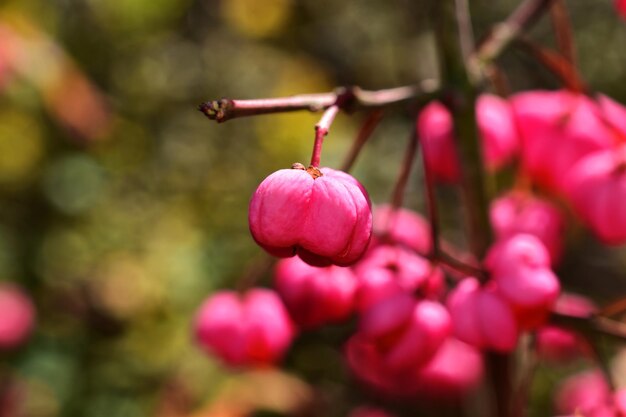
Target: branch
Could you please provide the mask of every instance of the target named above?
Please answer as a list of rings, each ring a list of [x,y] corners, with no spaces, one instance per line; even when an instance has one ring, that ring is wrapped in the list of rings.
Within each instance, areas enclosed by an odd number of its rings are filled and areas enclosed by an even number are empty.
[[[572,29],[572,25],[565,1],[566,0],[555,0],[550,7],[550,15],[558,49],[562,56],[571,64],[575,66],[576,64],[576,58],[574,37]]]
[[[487,38],[480,44],[475,52],[468,58],[468,72],[473,81],[477,83],[485,79],[485,71],[497,57],[499,57],[512,41],[518,38],[522,32],[530,27],[547,9],[554,0],[524,0],[505,21],[495,25]]]
[[[541,64],[552,73],[569,89],[576,92],[582,92],[588,89],[572,62],[562,55],[552,50],[538,44],[523,36],[516,41],[522,50],[532,56]]]
[[[367,116],[356,136],[349,151],[348,152],[342,165],[341,166],[341,170],[348,173],[351,169],[358,155],[369,138],[382,119],[383,115],[383,109],[377,109],[370,112]]]
[[[418,148],[418,138],[415,126],[411,132],[399,174],[392,192],[391,201],[391,206],[394,211],[402,205],[404,194],[409,177]]]
[[[363,90],[359,87],[341,88],[334,92],[328,93],[297,95],[288,97],[264,99],[238,100],[225,98],[206,102],[199,105],[198,110],[202,112],[206,117],[219,123],[232,119],[240,117],[305,110],[313,112],[324,110],[336,104],[343,110],[350,111],[360,109],[385,107],[390,105],[412,100],[423,95],[435,93],[439,88],[439,82],[429,78],[416,85],[399,87],[374,91]]]

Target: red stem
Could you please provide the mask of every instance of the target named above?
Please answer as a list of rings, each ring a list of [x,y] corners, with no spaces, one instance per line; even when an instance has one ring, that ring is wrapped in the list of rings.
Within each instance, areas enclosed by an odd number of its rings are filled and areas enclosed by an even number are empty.
[[[328,133],[331,125],[339,111],[339,105],[333,105],[326,110],[320,120],[315,127],[315,137],[313,150],[310,165],[314,167],[319,167],[323,142],[324,138]]]

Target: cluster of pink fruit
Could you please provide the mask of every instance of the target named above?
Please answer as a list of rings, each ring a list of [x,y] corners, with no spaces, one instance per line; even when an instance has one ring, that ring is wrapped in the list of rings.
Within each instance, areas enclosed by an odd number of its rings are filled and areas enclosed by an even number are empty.
[[[343,347],[347,364],[361,382],[382,393],[394,396],[460,397],[478,385],[483,375],[483,351],[512,352],[522,332],[532,331],[537,333],[537,353],[548,359],[564,359],[589,352],[582,337],[547,323],[552,311],[588,318],[595,309],[585,298],[560,293],[560,281],[551,269],[561,257],[566,217],[561,207],[569,202],[574,212],[604,243],[615,244],[626,243],[626,211],[618,209],[626,197],[626,109],[605,96],[595,100],[566,91],[521,93],[506,100],[486,94],[478,99],[476,112],[485,163],[488,170],[497,170],[517,159],[522,182],[535,184],[560,202],[533,193],[528,187],[510,191],[491,202],[490,217],[495,240],[482,262],[473,262],[482,273],[470,277],[439,263],[433,252],[430,225],[415,212],[389,206],[375,207],[373,216],[367,191],[353,177],[343,172],[297,164],[267,176],[250,200],[249,227],[256,242],[270,253],[282,258],[275,267],[275,291],[255,288],[242,296],[226,290],[213,295],[203,304],[196,318],[196,335],[200,344],[232,366],[272,364],[283,356],[299,328],[305,330],[346,320],[356,313],[359,326]],[[430,180],[437,182],[458,182],[461,171],[457,156],[452,116],[444,105],[433,101],[422,110],[416,123]]]

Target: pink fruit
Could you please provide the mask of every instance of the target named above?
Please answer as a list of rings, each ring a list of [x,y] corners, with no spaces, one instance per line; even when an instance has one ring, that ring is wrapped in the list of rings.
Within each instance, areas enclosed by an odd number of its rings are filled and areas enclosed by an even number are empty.
[[[24,343],[31,333],[35,323],[35,309],[28,295],[15,285],[4,283],[0,285],[0,350],[15,348]]]
[[[566,193],[576,212],[587,226],[605,243],[611,245],[618,245],[626,242],[626,210],[624,210],[623,202],[626,197],[626,147],[622,147],[615,150],[610,150],[594,153],[581,160],[570,172],[566,184]]]
[[[617,140],[622,142],[626,141],[626,107],[619,103],[604,95],[599,95],[598,99],[598,103],[602,111],[602,115],[604,120],[614,132],[618,136]]]
[[[357,309],[362,312],[382,300],[399,293],[414,293],[418,292],[426,298],[438,298],[444,289],[444,279],[443,272],[429,261],[413,252],[398,246],[386,245],[379,245],[372,249],[355,265],[354,270],[359,282],[359,289],[357,295]]]
[[[375,345],[382,358],[382,362],[385,367],[392,370],[399,370],[409,367],[419,367],[430,359],[448,336],[451,328],[449,313],[440,303],[426,300],[415,303],[408,295],[402,294],[378,303],[364,313],[360,323],[360,333]]]
[[[430,252],[431,246],[430,228],[427,221],[419,214],[409,210],[402,208],[393,209],[391,205],[379,205],[374,208],[373,219],[373,232],[377,240],[387,241],[407,246],[412,249],[421,254],[426,254]]]
[[[258,244],[275,256],[288,257],[298,254],[306,263],[318,266],[333,264],[345,266],[353,263],[360,258],[367,248],[371,236],[372,218],[368,195],[357,181],[346,173],[326,168],[305,170],[301,164],[294,164],[294,168],[276,171],[265,179],[259,186],[251,199],[249,213],[249,223],[252,236]]]
[[[562,192],[563,181],[567,178],[568,172],[577,161],[588,154],[612,146],[613,136],[600,117],[600,110],[594,101],[583,95],[562,91],[530,91],[515,95],[510,101],[514,112],[521,139],[522,159],[522,168],[536,182],[554,191]]]
[[[578,413],[585,416],[589,415],[593,416],[598,411],[611,405],[612,399],[612,394],[603,374],[597,370],[581,372],[580,373],[568,378],[559,387],[555,399],[555,407],[558,412],[564,414],[573,414]]]
[[[562,362],[570,360],[583,355],[591,353],[590,347],[584,338],[572,330],[558,327],[553,325],[545,325],[538,329],[536,335],[536,345],[538,355],[544,359],[555,362]],[[587,298],[574,294],[563,293],[558,298],[553,309],[556,312],[568,315],[580,317],[588,317],[595,312],[596,308],[594,304]]]
[[[515,157],[519,151],[519,138],[512,111],[508,101],[497,96],[489,94],[483,94],[478,99],[476,105],[476,112],[477,124],[482,137],[482,147],[484,160],[488,169],[495,170],[500,168],[511,161]]]
[[[422,369],[418,370],[416,377],[416,390],[419,395],[425,398],[446,400],[462,398],[478,386],[484,374],[484,367],[481,353],[471,346],[453,338],[449,338],[441,347],[433,358]]]
[[[553,264],[559,261],[562,250],[565,225],[564,216],[557,207],[548,201],[528,193],[517,191],[513,191],[499,197],[491,203],[490,212],[490,220],[497,240],[506,239],[518,233],[527,233],[535,236],[545,245],[549,252]]]
[[[424,107],[420,113],[417,120],[417,130],[421,143],[427,167],[433,181],[447,183],[453,183],[459,180],[460,173],[458,156],[455,145],[453,119],[448,109],[442,104],[435,100]]]
[[[279,360],[288,348],[294,336],[294,328],[286,310],[278,296],[272,291],[265,289],[253,289],[241,296],[232,291],[221,291],[214,294],[207,299],[200,308],[195,319],[195,334],[198,342],[204,349],[217,356],[225,363],[233,366],[264,365],[273,363]]]
[[[353,311],[358,282],[351,269],[332,265],[328,267],[318,268],[309,265],[297,257],[280,260],[275,268],[275,286],[277,291],[281,296],[291,316],[298,325],[307,328],[313,328],[323,324],[341,321],[347,318]]]
[[[493,290],[486,288],[481,288],[479,282],[474,278],[466,278],[450,293],[447,304],[452,320],[455,337],[479,349],[487,349],[502,352],[510,352],[516,347],[518,335],[516,319],[509,305]]]
[[[558,279],[550,268],[550,257],[544,245],[534,236],[527,234],[518,234],[502,242],[488,253],[485,263],[490,270],[498,293],[510,304],[514,311],[520,328],[525,329],[535,328],[544,322],[559,294],[560,286]]]

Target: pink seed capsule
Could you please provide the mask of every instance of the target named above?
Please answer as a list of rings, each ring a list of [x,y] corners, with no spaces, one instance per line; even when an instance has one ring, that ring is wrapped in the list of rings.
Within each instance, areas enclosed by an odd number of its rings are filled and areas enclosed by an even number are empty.
[[[580,373],[570,377],[563,381],[557,390],[555,401],[555,405],[556,411],[562,414],[571,415],[578,413],[585,416],[590,415],[595,415],[596,410],[609,406],[612,399],[612,394],[603,374],[598,370],[592,370]]]
[[[522,168],[536,182],[554,191],[562,192],[563,182],[567,177],[567,173],[577,161],[590,153],[610,147],[614,137],[600,117],[600,109],[594,101],[584,95],[561,91],[529,91],[515,95],[510,99],[520,133],[522,146]]]
[[[593,352],[584,337],[569,329],[562,328],[552,325],[546,325],[537,329],[536,338],[537,353],[542,358],[554,362],[565,362],[574,359],[583,355],[588,355]],[[589,317],[596,311],[596,307],[591,300],[579,295],[574,294],[562,293],[555,304],[553,311],[568,315],[580,317]]]
[[[209,352],[217,356],[225,363],[232,366],[255,366],[272,364],[278,361],[287,350],[294,336],[294,328],[286,310],[279,298],[273,291],[265,289],[253,289],[241,296],[232,291],[219,291],[210,296],[203,304],[196,315],[194,327],[197,342]]]
[[[626,107],[620,103],[617,102],[605,95],[599,95],[598,99],[598,103],[602,112],[602,118],[604,120],[617,136],[617,140],[623,142],[626,138]],[[624,2],[624,7],[626,10],[626,2]]]
[[[454,338],[449,338],[444,343],[433,358],[422,368],[417,371],[416,380],[417,394],[424,398],[441,400],[458,399],[467,395],[479,385],[484,373],[484,366],[481,353],[473,347]]]
[[[529,193],[515,191],[504,194],[493,201],[490,208],[490,220],[497,240],[503,240],[519,233],[526,233],[536,236],[548,249],[553,264],[557,263],[561,256],[565,226],[564,216],[558,208],[550,202]]]
[[[275,288],[282,298],[291,316],[297,324],[305,328],[314,328],[327,323],[338,322],[347,319],[354,309],[355,297],[358,287],[358,281],[350,268],[341,267],[333,265],[321,268],[311,266],[297,257],[292,257],[278,262],[275,271]]]
[[[474,278],[465,278],[450,294],[447,304],[452,320],[455,337],[479,349],[487,349],[502,352],[510,352],[516,347],[518,335],[517,323],[513,312],[509,306],[496,292],[489,288],[481,288],[479,282]]]
[[[580,161],[570,172],[566,182],[566,194],[579,217],[604,243],[611,245],[618,245],[626,242],[626,210],[624,210],[623,202],[626,197],[626,147],[621,147],[617,149],[593,153]]]
[[[374,343],[381,354],[383,363],[386,368],[393,370],[398,370],[408,367],[419,367],[430,359],[450,333],[451,327],[450,318],[448,312],[440,303],[427,300],[416,302],[404,293],[397,296],[387,299],[375,305],[364,313],[360,325],[360,332]]]
[[[558,279],[550,268],[550,258],[546,248],[536,237],[528,234],[518,234],[502,242],[488,253],[485,264],[491,271],[493,280],[498,292],[510,305],[513,309],[520,328],[525,329],[535,328],[544,322],[559,294],[560,286]]]
[[[374,206],[373,219],[373,231],[375,239],[406,246],[421,254],[426,254],[430,252],[432,246],[430,232],[430,228],[427,221],[419,214],[410,210],[402,208],[398,208],[394,210],[392,206],[387,204]]]
[[[354,267],[355,274],[359,282],[359,289],[357,295],[357,310],[362,311],[366,310],[381,300],[400,293],[418,293],[425,298],[438,299],[444,288],[444,277],[443,272],[429,261],[413,252],[400,246],[388,245],[380,245],[371,249]]]
[[[15,285],[9,284],[0,284],[0,350],[15,348],[23,344],[32,332],[35,322],[35,309],[28,295]]]
[[[270,253],[280,257],[291,257],[297,253],[305,262],[317,266],[326,266],[332,264],[347,266],[357,261],[364,253],[370,240],[372,227],[372,217],[368,195],[358,181],[346,173],[328,168],[312,168],[306,169],[300,164],[294,164],[294,168],[276,171],[265,179],[259,186],[251,199],[249,211],[249,224],[252,235],[256,242]]]
[[[486,166],[491,170],[495,170],[499,169],[508,163],[516,156],[519,151],[519,137],[510,105],[508,101],[497,96],[489,94],[483,94],[478,99],[476,105],[476,112],[477,124],[481,134],[483,156]]]
[[[458,181],[460,176],[460,166],[455,145],[453,119],[448,109],[442,104],[435,100],[424,107],[417,118],[417,130],[422,146],[427,167],[433,181],[445,183],[454,183]]]

